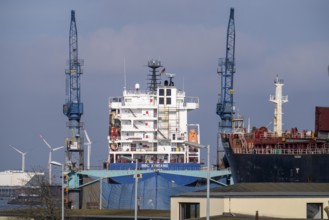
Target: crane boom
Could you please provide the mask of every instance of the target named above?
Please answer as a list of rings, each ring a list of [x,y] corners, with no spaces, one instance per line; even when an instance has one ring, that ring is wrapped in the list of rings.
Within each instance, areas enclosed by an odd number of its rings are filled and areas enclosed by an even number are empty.
[[[226,131],[230,131],[232,126],[232,122],[233,108],[233,95],[234,91],[233,86],[233,75],[235,72],[235,33],[234,14],[234,10],[235,9],[231,8],[229,21],[227,31],[226,51],[226,55],[225,59],[220,61],[219,66],[221,67],[219,72],[218,72],[221,76],[221,91],[218,104],[217,105],[217,109],[216,113],[220,116],[221,120],[219,127],[220,131],[224,132]]]
[[[63,112],[68,117],[69,121],[74,121],[79,122],[82,114],[83,114],[83,103],[80,102],[80,76],[82,73],[81,67],[82,63],[78,58],[78,40],[76,23],[75,18],[75,11],[71,10],[71,20],[69,38],[69,68],[66,72],[66,80],[68,100],[64,105]]]
[[[227,29],[226,48],[226,56],[224,59],[220,59],[219,65],[219,69],[218,73],[220,76],[221,83],[220,84],[220,89],[219,100],[217,106],[216,113],[220,116],[219,129],[219,133],[226,133],[232,131],[232,118],[234,113],[233,98],[234,88],[233,90],[233,85],[235,69],[235,31],[234,12],[234,8],[230,8],[230,15]],[[220,135],[218,135],[219,139],[218,140],[218,166],[223,157],[224,150],[221,144]]]

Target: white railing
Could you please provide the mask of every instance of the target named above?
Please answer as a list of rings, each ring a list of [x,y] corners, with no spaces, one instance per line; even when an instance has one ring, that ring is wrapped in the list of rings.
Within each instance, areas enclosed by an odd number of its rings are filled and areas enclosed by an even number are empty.
[[[237,154],[264,154],[275,155],[300,155],[319,154],[329,154],[329,148],[327,145],[320,148],[307,148],[301,149],[303,148],[297,149],[293,149],[273,148],[269,149],[265,148],[232,148],[233,152]]]
[[[199,98],[197,97],[185,97],[184,103],[187,104],[188,103],[192,103],[199,104]]]

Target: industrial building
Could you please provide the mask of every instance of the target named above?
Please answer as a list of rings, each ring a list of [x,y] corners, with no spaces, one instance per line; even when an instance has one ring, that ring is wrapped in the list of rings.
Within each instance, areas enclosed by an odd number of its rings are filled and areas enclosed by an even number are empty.
[[[231,215],[246,215],[255,216],[257,211],[259,217],[293,218],[306,219],[327,219],[329,207],[329,184],[325,183],[242,183],[224,187],[219,187],[211,190],[210,197],[210,216]],[[171,219],[176,220],[205,217],[206,215],[206,191],[191,192],[176,196],[171,197]]]
[[[45,174],[41,172],[26,172],[15,170],[7,170],[9,171],[4,171],[0,172],[0,197],[8,197],[13,196],[16,194],[16,190],[17,190],[23,187],[27,187],[35,185],[41,181],[37,182],[39,181],[36,180]]]

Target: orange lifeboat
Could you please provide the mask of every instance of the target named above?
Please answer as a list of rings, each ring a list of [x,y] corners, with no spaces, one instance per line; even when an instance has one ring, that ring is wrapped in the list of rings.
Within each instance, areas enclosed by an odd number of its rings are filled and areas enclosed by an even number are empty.
[[[117,151],[118,149],[118,145],[114,143],[112,143],[111,142],[110,147],[112,151]]]
[[[190,131],[189,129],[188,140],[190,142],[197,143],[198,145],[198,135],[195,129],[191,129]]]

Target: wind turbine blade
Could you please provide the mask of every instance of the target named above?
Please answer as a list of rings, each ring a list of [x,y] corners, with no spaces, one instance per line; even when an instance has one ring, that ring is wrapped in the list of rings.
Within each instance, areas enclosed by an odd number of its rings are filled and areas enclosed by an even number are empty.
[[[48,142],[44,139],[42,135],[40,135],[40,137],[48,147],[49,149],[53,149],[52,148]]]
[[[23,155],[27,153],[24,153],[16,148],[10,145],[9,146],[11,147],[19,153]]]
[[[52,151],[56,151],[60,149],[64,148],[64,146],[62,146],[52,149]]]
[[[91,143],[90,139],[86,130],[84,130],[86,138],[88,142],[87,144],[91,144]]]

